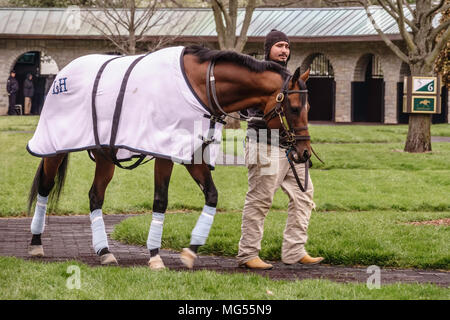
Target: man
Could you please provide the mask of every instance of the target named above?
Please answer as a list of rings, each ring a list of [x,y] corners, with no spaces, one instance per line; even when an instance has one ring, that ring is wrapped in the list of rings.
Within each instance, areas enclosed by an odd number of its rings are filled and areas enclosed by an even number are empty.
[[[243,211],[241,234],[237,259],[240,266],[255,269],[272,269],[272,265],[264,262],[259,257],[263,232],[264,220],[272,204],[274,194],[279,187],[289,196],[288,217],[283,236],[282,251],[282,261],[286,264],[300,263],[305,264],[316,264],[321,262],[323,257],[313,258],[306,252],[304,247],[307,240],[307,229],[312,209],[316,206],[313,201],[313,186],[310,179],[305,193],[300,190],[285,155],[285,150],[276,145],[279,141],[277,137],[271,137],[270,132],[264,121],[249,121],[245,149],[246,163],[248,170],[248,190]],[[274,61],[285,67],[290,58],[290,45],[289,40],[285,34],[273,29],[266,37],[264,48],[265,52],[265,60]],[[296,164],[295,167],[304,186],[304,164]],[[263,112],[258,109],[248,109],[249,117],[263,117]],[[267,139],[263,136],[267,131]]]
[[[32,105],[32,99],[34,95],[34,87],[32,79],[32,74],[28,73],[24,82],[24,95],[25,99],[24,104],[24,114],[30,114]]]
[[[7,81],[7,91],[9,98],[9,102],[8,115],[13,115],[17,114],[15,110],[16,98],[17,93],[19,89],[19,85],[17,79],[15,78],[16,76],[15,70],[12,70],[9,77]]]

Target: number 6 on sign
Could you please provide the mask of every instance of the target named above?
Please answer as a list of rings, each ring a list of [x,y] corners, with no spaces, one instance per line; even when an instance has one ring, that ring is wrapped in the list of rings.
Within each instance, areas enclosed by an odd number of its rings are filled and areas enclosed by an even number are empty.
[[[436,93],[436,77],[413,77],[413,88],[412,93]]]

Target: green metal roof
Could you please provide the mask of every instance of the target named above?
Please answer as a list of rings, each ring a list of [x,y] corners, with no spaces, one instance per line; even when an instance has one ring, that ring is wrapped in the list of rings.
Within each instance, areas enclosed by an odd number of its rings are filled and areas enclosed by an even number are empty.
[[[258,8],[254,11],[251,24],[248,31],[248,38],[263,38],[271,29],[275,28],[284,32],[290,37],[311,38],[328,37],[355,37],[378,36],[376,32],[366,15],[364,8],[358,7],[341,7],[339,8]],[[49,37],[54,38],[77,37],[82,38],[101,37],[102,33],[85,20],[88,15],[86,10],[58,8],[0,8],[0,37]],[[185,9],[164,9],[157,11],[152,18],[158,23],[145,34],[148,36],[177,35],[183,37],[217,37],[212,9],[187,8]],[[374,17],[381,28],[387,35],[395,35],[399,33],[397,25],[390,15],[380,7],[371,8]],[[238,14],[238,34],[242,25],[245,12],[242,8]],[[117,24],[108,24],[117,33],[128,34],[123,28],[116,29]],[[100,17],[103,13],[99,10],[93,12]],[[137,18],[144,12],[138,9]],[[409,11],[405,10],[405,16],[410,16]]]

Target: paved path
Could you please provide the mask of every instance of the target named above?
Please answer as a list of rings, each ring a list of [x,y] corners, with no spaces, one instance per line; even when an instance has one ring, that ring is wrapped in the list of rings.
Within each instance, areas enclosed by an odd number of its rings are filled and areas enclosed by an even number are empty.
[[[28,244],[31,238],[30,229],[31,218],[0,218],[0,256],[12,256],[40,261],[56,261],[77,260],[92,266],[100,266],[98,258],[93,252],[91,245],[91,234],[89,216],[53,216],[47,217],[45,230],[42,239],[46,256],[42,258],[30,258],[27,253]],[[253,271],[237,267],[237,261],[233,258],[229,258],[209,256],[198,256],[194,270],[200,270],[204,269],[228,273],[254,273],[269,277],[276,280],[282,279],[287,280],[323,278],[339,282],[359,282],[366,283],[369,275],[364,267],[351,267],[320,265],[312,266],[293,265],[287,266],[280,262],[274,262],[274,269],[266,271]],[[405,283],[431,283],[450,288],[450,272],[434,270],[400,269],[381,269],[381,284],[400,282]],[[148,250],[142,246],[126,245],[110,239],[110,249],[115,255],[121,267],[136,266],[146,266],[149,258]],[[179,253],[167,250],[162,250],[161,255],[166,266],[172,270],[187,270],[179,260]],[[105,215],[104,218],[108,235],[110,235],[115,224],[132,215]]]

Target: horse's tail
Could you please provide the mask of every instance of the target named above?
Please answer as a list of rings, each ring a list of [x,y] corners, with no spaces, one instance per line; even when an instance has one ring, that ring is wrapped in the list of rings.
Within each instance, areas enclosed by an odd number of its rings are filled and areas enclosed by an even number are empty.
[[[55,185],[52,189],[49,195],[49,208],[56,208],[66,179],[67,170],[69,159],[69,154],[66,154],[63,159],[58,169],[57,174],[55,178]],[[36,200],[42,176],[43,176],[43,169],[44,159],[42,159],[36,172],[30,191],[28,199],[28,207],[27,214],[29,215],[31,214],[31,210]]]

